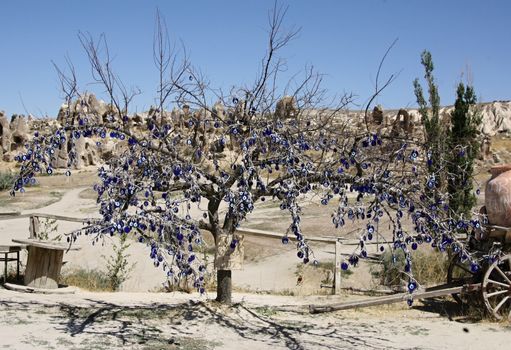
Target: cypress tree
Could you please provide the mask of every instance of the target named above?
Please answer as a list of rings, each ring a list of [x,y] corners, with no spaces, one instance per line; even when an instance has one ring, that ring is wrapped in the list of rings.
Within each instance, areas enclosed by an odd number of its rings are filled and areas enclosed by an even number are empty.
[[[421,62],[425,71],[425,78],[428,85],[429,102],[424,97],[422,86],[416,78],[413,83],[415,95],[419,106],[419,112],[421,116],[421,122],[424,128],[424,136],[428,154],[427,167],[429,175],[425,190],[434,204],[440,200],[440,193],[445,187],[444,164],[445,166],[445,128],[442,126],[439,114],[440,108],[440,98],[438,93],[438,89],[435,83],[433,73],[434,68],[431,53],[425,50],[421,55]]]
[[[450,152],[447,157],[449,205],[451,210],[460,215],[468,215],[473,207],[476,203],[476,198],[473,189],[472,177],[474,168],[474,163],[480,151],[480,144],[479,133],[481,122],[481,115],[474,108],[477,101],[473,87],[460,83],[457,88],[457,95],[454,108],[450,115],[451,125],[449,132],[448,139]]]

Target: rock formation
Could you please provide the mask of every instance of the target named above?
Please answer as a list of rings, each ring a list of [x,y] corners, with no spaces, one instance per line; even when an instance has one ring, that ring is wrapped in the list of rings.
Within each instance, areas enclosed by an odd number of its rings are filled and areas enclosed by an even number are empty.
[[[177,134],[183,134],[187,128],[194,128],[198,125],[195,142],[216,152],[222,152],[226,144],[216,135],[225,133],[226,123],[230,120],[242,124],[250,120],[252,112],[246,110],[245,102],[236,100],[234,106],[227,108],[218,100],[210,109],[193,109],[185,104],[180,108],[175,108],[171,111],[159,111],[153,107],[149,112],[134,113],[127,118],[127,127],[135,134],[143,133],[148,124],[148,120],[153,120],[159,125],[172,125]],[[20,115],[13,115],[10,122],[4,112],[0,112],[0,160],[13,161],[15,156],[23,149],[23,145],[32,138],[34,132],[46,133],[55,127],[64,125],[70,122],[77,112],[86,117],[88,123],[103,123],[114,115],[111,106],[97,98],[92,94],[84,94],[77,100],[68,105],[61,105],[57,119],[34,119]],[[335,113],[336,122],[351,129],[366,128],[368,124],[376,127],[377,132],[391,132],[395,135],[410,136],[421,139],[423,135],[419,112],[413,109],[385,110],[379,105],[374,107],[366,122],[363,111],[339,111]],[[502,159],[511,162],[511,153],[507,152],[499,142],[492,151],[492,136],[500,134],[505,138],[511,134],[511,102],[496,102],[479,104],[477,107],[482,116],[482,131],[484,138],[481,147],[480,161],[488,161]],[[82,137],[74,141],[77,154],[77,162],[72,166],[77,168],[99,164],[125,150],[121,142],[119,147],[110,145],[110,141]],[[296,117],[299,112],[296,100],[291,96],[285,96],[276,103],[275,117],[282,120]],[[56,168],[67,168],[69,164],[68,151],[72,148],[69,144],[56,152],[52,165]],[[443,121],[448,122],[453,106],[441,108],[440,113]],[[321,110],[306,111],[311,115],[317,115]],[[96,141],[101,141],[101,147],[96,146]],[[214,140],[211,144],[207,144],[210,140]]]
[[[282,119],[293,118],[297,116],[298,110],[296,100],[294,97],[290,96],[283,96],[277,103],[276,107],[275,114],[277,117]]]
[[[373,108],[373,109],[371,117],[372,117],[372,123],[378,125],[382,125],[384,120],[383,115],[383,110],[381,106],[382,105],[378,105]]]
[[[5,154],[11,151],[11,134],[8,120],[5,116],[5,112],[1,111],[0,112],[0,159],[3,158],[4,154]]]
[[[413,117],[408,111],[404,109],[400,109],[398,112],[396,117],[392,125],[392,134],[397,135],[401,134],[402,132],[406,135],[412,135],[414,131]]]
[[[103,101],[96,98],[94,94],[86,93],[76,100],[71,103],[71,105],[63,104],[61,106],[58,113],[57,120],[62,126],[69,122],[69,118],[78,113],[86,116],[89,122],[97,124],[102,123],[105,119],[112,111],[112,107]]]

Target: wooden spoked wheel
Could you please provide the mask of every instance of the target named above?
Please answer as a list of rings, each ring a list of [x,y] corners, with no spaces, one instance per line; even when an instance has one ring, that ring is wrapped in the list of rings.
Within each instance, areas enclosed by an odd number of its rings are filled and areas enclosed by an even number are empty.
[[[506,319],[511,320],[511,254],[507,254],[499,258],[492,264],[487,269],[482,282],[482,294],[485,305],[492,316],[498,320]]]
[[[470,284],[479,283],[481,280],[480,274],[481,275],[480,271],[475,272],[471,270],[471,263],[469,259],[462,261],[460,258],[460,254],[455,254],[452,258],[449,265],[447,275],[447,283],[453,286],[461,286],[466,284]],[[453,299],[461,305],[473,303],[474,299],[469,296],[471,295],[456,294],[452,294]]]

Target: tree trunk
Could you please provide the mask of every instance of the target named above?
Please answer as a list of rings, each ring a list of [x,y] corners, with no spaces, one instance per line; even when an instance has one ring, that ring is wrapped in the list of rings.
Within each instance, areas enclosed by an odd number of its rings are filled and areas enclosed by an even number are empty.
[[[232,286],[231,270],[217,270],[217,296],[216,301],[217,301],[223,304],[231,304]]]

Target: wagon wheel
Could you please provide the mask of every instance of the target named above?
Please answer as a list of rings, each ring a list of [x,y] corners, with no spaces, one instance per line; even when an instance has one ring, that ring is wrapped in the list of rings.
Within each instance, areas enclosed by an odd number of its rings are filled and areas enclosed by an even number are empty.
[[[447,283],[453,286],[461,286],[467,284],[472,284],[477,283],[481,281],[479,271],[475,272],[471,271],[471,263],[469,259],[466,259],[462,262],[460,258],[460,252],[452,257],[448,268],[447,277]],[[469,297],[465,294],[452,294],[453,299],[460,305],[468,304],[475,299]]]
[[[507,254],[499,258],[492,264],[488,268],[484,276],[482,284],[482,291],[483,299],[488,310],[495,319],[500,320],[507,318],[507,319],[511,320],[511,254]]]

